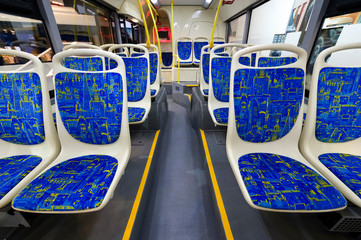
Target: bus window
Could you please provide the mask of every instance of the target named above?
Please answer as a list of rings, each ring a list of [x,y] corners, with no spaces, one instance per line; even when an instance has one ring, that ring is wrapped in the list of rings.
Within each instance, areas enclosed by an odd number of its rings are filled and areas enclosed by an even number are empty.
[[[245,26],[246,20],[246,16],[245,14],[231,21],[230,22],[230,34],[228,37],[228,42],[235,43],[243,43],[244,33]]]
[[[42,22],[38,20],[22,17],[6,14],[0,13],[0,48],[11,49],[19,50],[37,55],[42,54],[40,58],[44,63],[50,61],[53,55],[48,38],[47,37],[45,28]],[[29,60],[14,57],[10,56],[0,58],[0,65],[21,64],[26,62]]]
[[[62,5],[56,4],[52,4],[52,8],[59,30],[63,42],[72,42],[74,41],[91,43],[98,46],[109,43],[114,43],[114,39],[111,21],[111,15],[107,10],[83,0],[64,0]]]

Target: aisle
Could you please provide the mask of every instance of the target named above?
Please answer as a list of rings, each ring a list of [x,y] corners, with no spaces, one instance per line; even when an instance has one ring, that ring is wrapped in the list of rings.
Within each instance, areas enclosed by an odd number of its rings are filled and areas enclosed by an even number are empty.
[[[187,112],[185,108],[173,102],[171,98],[168,98],[169,109],[167,125],[164,130],[163,136],[159,145],[160,149],[160,157],[157,161],[157,168],[154,174],[154,178],[150,196],[143,226],[141,239],[204,239],[220,239],[217,227],[217,220],[213,207],[206,174],[203,169],[202,149],[200,147],[195,130],[191,126],[188,117]]]

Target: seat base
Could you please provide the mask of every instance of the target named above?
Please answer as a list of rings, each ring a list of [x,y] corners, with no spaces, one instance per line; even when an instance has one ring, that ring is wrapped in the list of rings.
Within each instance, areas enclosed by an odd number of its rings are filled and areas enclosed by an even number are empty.
[[[240,157],[238,161],[239,169],[250,198],[255,206],[266,209],[293,211],[318,211],[335,209],[339,209],[345,207],[347,203],[344,197],[325,179],[313,170],[301,163],[288,157],[267,153],[252,153]]]
[[[132,107],[128,107],[128,113],[129,119],[129,123],[133,123],[142,121],[143,118],[145,114],[146,110],[144,108]]]
[[[82,211],[96,208],[101,205],[106,195],[115,175],[119,161],[113,157],[105,155],[88,155],[67,160],[54,166],[36,178],[24,189],[17,195],[13,201],[13,208],[20,210],[41,212],[44,211],[65,212]]]
[[[228,122],[228,115],[229,109],[227,108],[218,108],[213,111],[214,116],[218,124],[227,124]]]

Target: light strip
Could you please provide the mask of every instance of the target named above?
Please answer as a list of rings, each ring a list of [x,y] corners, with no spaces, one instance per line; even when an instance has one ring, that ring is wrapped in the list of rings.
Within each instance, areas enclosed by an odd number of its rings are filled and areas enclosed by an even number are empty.
[[[203,8],[208,9],[210,5],[213,1],[214,0],[205,0],[203,4]]]

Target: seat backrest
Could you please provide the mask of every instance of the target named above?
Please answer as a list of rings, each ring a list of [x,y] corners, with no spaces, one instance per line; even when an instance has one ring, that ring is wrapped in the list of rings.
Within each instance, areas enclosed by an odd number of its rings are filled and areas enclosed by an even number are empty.
[[[114,54],[101,50],[79,49],[75,49],[61,52],[55,55],[53,59],[54,69],[54,80],[56,100],[57,107],[56,112],[57,123],[60,140],[63,146],[62,151],[63,154],[76,149],[75,155],[98,154],[106,154],[111,156],[118,151],[113,149],[115,145],[129,144],[129,133],[127,107],[126,86],[125,68],[122,59]],[[64,67],[62,62],[66,57],[73,56],[97,56],[112,59],[117,63],[117,67],[112,69],[99,72],[69,69]]]
[[[225,42],[224,38],[220,37],[214,37],[214,44],[221,45],[221,44],[225,44]],[[226,50],[222,48],[218,48],[220,49],[217,49],[216,53],[224,52]]]
[[[164,52],[160,53],[162,54],[162,68],[171,68],[172,66],[173,60],[173,56],[172,52]]]
[[[147,116],[150,110],[151,105],[150,84],[150,74],[149,53],[146,47],[134,44],[120,44],[109,48],[110,52],[114,51],[119,48],[123,48],[125,47],[130,48],[137,49],[141,52],[143,52],[142,55],[133,57],[124,57],[122,58],[124,62],[126,71],[127,88],[128,96],[128,107],[133,107],[142,108],[146,110],[144,117],[144,121]]]
[[[307,113],[300,143],[300,148],[306,157],[311,155],[318,156],[324,153],[346,153],[350,154],[361,155],[361,151],[359,147],[361,142],[361,112],[360,108],[361,80],[361,66],[340,66],[328,64],[326,60],[331,55],[347,50],[360,51],[361,47],[361,43],[353,43],[329,48],[320,53],[316,60],[312,76]]]
[[[296,159],[301,155],[298,150],[298,141],[302,127],[303,115],[303,109],[305,70],[307,59],[307,53],[302,49],[289,44],[271,44],[251,47],[242,50],[236,53],[232,62],[229,117],[227,135],[227,143],[233,141],[233,145],[237,145],[237,142],[241,142],[245,149],[226,149],[232,154],[239,156],[254,151],[260,151],[259,146],[266,152],[284,154],[289,157],[297,156]],[[297,61],[289,65],[273,67],[258,67],[246,66],[238,62],[239,58],[263,50],[283,50],[295,53],[298,57]]]
[[[0,70],[0,158],[8,158],[1,161],[8,161],[7,165],[2,162],[1,167],[2,176],[1,178],[2,184],[0,198],[0,205],[1,207],[10,202],[20,190],[54,160],[60,150],[60,144],[53,120],[46,77],[45,78],[42,62],[34,55],[24,52],[14,50],[0,49],[0,56],[14,56],[31,61],[30,68],[21,71],[13,70]],[[21,155],[26,157],[17,160],[12,157]],[[22,172],[21,177],[14,174]],[[17,171],[23,166],[24,171]],[[9,187],[5,193],[4,186]]]
[[[148,48],[149,53],[150,73],[151,97],[155,97],[156,96],[158,92],[160,87],[160,83],[161,73],[160,68],[159,51],[157,46],[152,44],[151,44],[149,50]],[[143,55],[143,53],[134,51],[134,48],[130,48],[130,52],[131,57],[134,57]],[[146,44],[138,44],[141,46],[146,47]]]
[[[193,42],[193,64],[198,64],[200,63],[201,55],[201,51],[203,47],[209,44],[209,42],[207,38],[203,37],[197,37],[199,38],[195,38]]]
[[[64,66],[71,69],[89,71],[103,71],[105,67],[105,62],[104,58],[100,57],[88,57],[80,56],[76,57],[72,56],[69,56],[63,60],[64,62]],[[65,51],[71,49],[96,49],[100,50],[101,48],[97,46],[94,45],[77,43],[78,44],[73,44],[65,46],[64,45],[63,51]]]
[[[187,37],[182,37],[177,40],[177,45],[176,50],[177,48],[177,54],[179,58],[180,64],[192,64],[193,60],[192,59],[192,47],[193,49],[192,39]]]
[[[214,112],[218,109],[224,108],[228,108],[229,102],[229,93],[230,75],[232,58],[228,53],[222,54],[219,49],[227,50],[225,49],[231,49],[234,47],[244,48],[248,45],[232,43],[214,46],[210,52],[210,71],[209,84],[208,107],[209,111],[213,120],[215,124],[222,125],[226,125],[226,122],[220,123],[216,118]],[[249,65],[249,59],[248,62]]]

